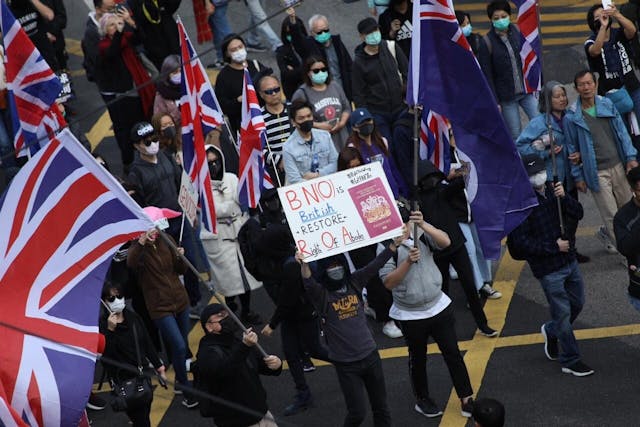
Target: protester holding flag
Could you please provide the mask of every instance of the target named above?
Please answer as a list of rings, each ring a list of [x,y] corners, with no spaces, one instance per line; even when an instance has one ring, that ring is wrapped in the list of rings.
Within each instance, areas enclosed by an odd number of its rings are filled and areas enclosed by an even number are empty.
[[[527,93],[523,73],[523,66],[520,54],[522,47],[521,35],[519,29],[510,22],[511,6],[507,0],[495,0],[487,5],[487,15],[491,23],[491,28],[483,40],[478,57],[480,64],[496,100],[500,107],[502,114],[514,141],[522,130],[519,110],[520,106],[530,119],[537,115],[537,101],[533,93]]]

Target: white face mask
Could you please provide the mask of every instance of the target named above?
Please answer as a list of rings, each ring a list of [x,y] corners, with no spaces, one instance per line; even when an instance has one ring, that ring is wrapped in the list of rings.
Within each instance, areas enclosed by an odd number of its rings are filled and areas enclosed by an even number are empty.
[[[341,280],[344,278],[344,267],[340,266],[335,266],[337,267],[332,267],[327,269],[326,271],[329,278],[336,281]]]
[[[159,143],[158,141],[154,141],[148,146],[149,147],[145,146],[145,150],[148,155],[156,155],[159,151]]]
[[[123,311],[125,307],[125,301],[124,297],[114,298],[116,299],[112,302],[107,302],[109,309],[112,313],[119,313]]]
[[[529,177],[529,180],[531,184],[534,188],[539,188],[543,186],[546,183],[547,179],[547,174],[546,170],[543,170],[534,175]]]
[[[180,84],[182,80],[182,76],[181,73],[178,73],[174,75],[170,75],[169,79],[172,84],[178,85]]]
[[[247,53],[246,49],[242,48],[234,52],[230,55],[233,62],[238,63],[242,63],[246,60],[247,54]]]

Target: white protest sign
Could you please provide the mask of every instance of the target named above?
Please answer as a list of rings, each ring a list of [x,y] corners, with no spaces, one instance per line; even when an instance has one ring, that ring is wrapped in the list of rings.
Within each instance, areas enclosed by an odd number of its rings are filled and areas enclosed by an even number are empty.
[[[366,246],[399,236],[402,232],[402,221],[383,169],[378,161],[366,165],[284,187],[278,188],[278,193],[298,250],[304,255],[307,261],[316,260]]]
[[[184,214],[191,225],[194,226],[197,216],[198,195],[187,174],[183,169],[178,200],[178,202],[182,209]]]

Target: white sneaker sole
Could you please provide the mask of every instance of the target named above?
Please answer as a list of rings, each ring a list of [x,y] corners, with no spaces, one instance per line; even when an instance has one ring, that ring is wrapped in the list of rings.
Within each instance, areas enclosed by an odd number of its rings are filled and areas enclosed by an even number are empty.
[[[551,356],[548,352],[547,345],[548,337],[545,330],[544,323],[541,327],[541,334],[543,335],[544,341],[544,352],[547,358],[552,361],[557,360],[557,357],[555,358]],[[564,371],[565,367],[564,369],[563,367],[563,373]]]
[[[594,374],[595,371],[593,370],[588,371],[584,372],[577,372],[572,370],[568,368],[563,367],[562,370],[563,373],[565,373],[573,375],[577,377],[583,377],[588,376]]]
[[[425,413],[421,410],[417,404],[414,407],[415,411],[419,413],[428,418],[433,418],[441,416],[444,413],[441,411],[436,412],[438,413],[429,414]]]

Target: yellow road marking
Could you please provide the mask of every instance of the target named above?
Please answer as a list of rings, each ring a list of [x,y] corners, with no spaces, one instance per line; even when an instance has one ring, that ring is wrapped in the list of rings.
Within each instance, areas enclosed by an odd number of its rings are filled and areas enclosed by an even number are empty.
[[[174,397],[173,386],[168,386],[167,390],[162,387],[157,387],[154,392],[154,397],[151,408],[150,415],[150,422],[152,426],[158,426],[172,402]],[[173,384],[175,379],[175,373],[173,369],[166,370],[167,379]]]
[[[547,25],[542,27],[541,33],[545,35],[550,34],[585,33],[585,36],[581,40],[583,43],[587,38],[589,29],[585,21],[585,24],[573,25]]]
[[[566,0],[548,0],[540,2],[541,9],[554,7],[575,8],[586,8],[594,2],[587,0],[582,0],[573,4],[568,5]],[[456,5],[456,10],[461,10],[468,11],[472,10],[477,11],[482,11],[483,13],[482,17],[486,16],[487,3],[479,2],[477,3],[468,3]],[[512,11],[516,14],[518,10],[514,7],[512,7]],[[586,20],[586,14],[582,17]]]
[[[545,27],[543,30],[543,45],[545,48],[550,46],[569,45],[583,45],[587,38],[586,34],[582,37],[573,37],[551,38],[544,38]]]
[[[78,56],[83,56],[83,54],[80,41],[75,39],[66,38],[65,41],[67,53]]]
[[[104,112],[92,127],[90,131],[85,134],[87,138],[91,145],[92,152],[104,138],[111,136],[115,136],[112,129],[112,123],[109,114],[106,109]]]

